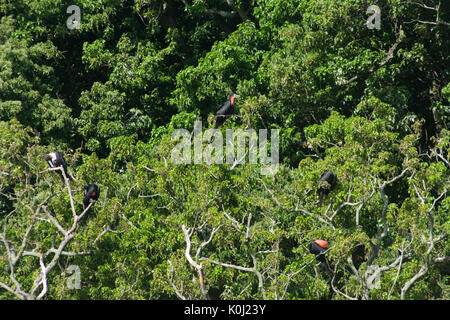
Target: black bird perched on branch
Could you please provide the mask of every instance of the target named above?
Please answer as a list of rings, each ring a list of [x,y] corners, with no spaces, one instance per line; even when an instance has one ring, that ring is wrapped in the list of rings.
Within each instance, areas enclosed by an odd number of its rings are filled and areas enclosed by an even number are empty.
[[[324,253],[327,249],[328,248],[328,244],[327,241],[323,240],[314,240],[316,241],[310,243],[308,247],[310,252],[311,253],[316,255],[316,258],[318,261],[325,262],[325,257]]]
[[[328,195],[334,188],[337,182],[337,175],[332,172],[333,171],[327,170],[322,174],[322,175],[319,180],[318,193],[319,191],[319,207],[320,205],[321,207],[324,196]]]
[[[319,239],[310,243],[308,247],[310,252],[311,253],[315,255],[317,260],[323,263],[323,264],[326,268],[327,272],[332,276],[333,276],[333,272],[331,269],[325,256],[325,254],[328,248],[328,242],[324,240],[319,240]]]
[[[67,170],[67,165],[61,153],[57,152],[51,152],[45,156],[45,159],[48,163],[51,168],[63,167],[62,168],[63,170],[65,175],[68,179],[72,181],[72,178],[68,175]],[[65,183],[64,177],[62,172],[58,170],[58,172],[61,177],[62,182]]]
[[[235,103],[235,99],[240,97],[239,96],[233,93],[231,94],[230,94],[229,98],[220,108],[216,113],[214,120],[215,121],[214,128],[215,129],[219,128],[219,126],[223,124],[227,118],[228,118],[232,115],[233,109]]]
[[[86,209],[89,205],[91,202],[95,202],[98,200],[100,193],[100,188],[95,184],[85,184],[84,187],[84,196],[83,201],[84,209]]]

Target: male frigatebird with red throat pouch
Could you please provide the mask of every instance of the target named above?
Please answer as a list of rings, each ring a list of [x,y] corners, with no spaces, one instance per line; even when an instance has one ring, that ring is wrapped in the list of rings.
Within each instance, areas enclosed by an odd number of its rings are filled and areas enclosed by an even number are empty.
[[[98,200],[100,193],[100,188],[95,184],[85,184],[84,186],[84,190],[83,205],[85,210],[89,205],[91,202],[95,202]]]
[[[231,116],[233,112],[233,108],[235,104],[235,99],[240,97],[232,92],[229,97],[227,101],[224,103],[222,105],[218,111],[216,113],[214,120],[215,121],[214,128],[215,129],[219,128],[225,121],[225,120]]]
[[[309,244],[309,249],[310,253],[315,254],[318,261],[325,262],[325,259],[324,252],[326,252],[328,245],[327,241],[318,239],[314,241]]]
[[[325,266],[328,273],[329,273],[332,277],[334,272],[332,270],[325,256],[326,251],[327,253],[328,247],[328,242],[324,240],[317,239],[309,244],[308,248],[309,248],[310,253],[316,255],[316,259],[321,262]]]

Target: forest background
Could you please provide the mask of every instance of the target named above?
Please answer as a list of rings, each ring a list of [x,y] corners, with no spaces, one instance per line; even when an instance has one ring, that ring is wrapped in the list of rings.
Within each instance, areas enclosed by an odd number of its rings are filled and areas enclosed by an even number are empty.
[[[447,196],[450,189],[450,1],[431,0],[134,0],[0,0],[0,299],[450,299],[450,201]],[[170,138],[176,129],[193,130],[194,121],[202,121],[204,129],[212,127],[213,115],[232,92],[239,94],[234,113],[220,129],[279,129],[279,171],[274,175],[260,175],[261,164],[173,164],[170,154],[177,142]],[[62,181],[44,160],[45,154],[56,150],[64,154],[72,181]],[[327,168],[338,174],[337,185],[320,206],[316,182]],[[328,241],[327,259],[331,272],[308,251],[308,244],[317,238]],[[87,215],[82,205],[84,183],[96,183],[102,191]],[[75,11],[66,11],[73,4],[80,9],[79,29],[66,24]],[[368,20],[375,14],[382,20],[379,28],[369,28]],[[366,11],[372,4],[381,9],[377,14]]]

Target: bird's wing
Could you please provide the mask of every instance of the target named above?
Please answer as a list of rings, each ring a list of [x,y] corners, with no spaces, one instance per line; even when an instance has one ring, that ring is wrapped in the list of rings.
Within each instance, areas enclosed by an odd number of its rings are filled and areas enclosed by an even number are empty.
[[[330,174],[330,171],[328,170],[324,172],[319,179],[319,181],[323,180],[324,178]]]
[[[337,181],[337,177],[332,171],[328,170],[327,169],[322,175],[319,180],[319,182],[323,181],[327,181],[328,183],[332,184]]]
[[[216,113],[216,115],[226,115],[228,112],[231,106],[231,103],[228,101],[224,103],[221,107]]]

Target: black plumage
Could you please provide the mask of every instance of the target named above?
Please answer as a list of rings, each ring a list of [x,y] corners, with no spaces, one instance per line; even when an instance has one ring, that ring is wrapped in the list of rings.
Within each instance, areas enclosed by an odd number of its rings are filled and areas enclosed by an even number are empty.
[[[333,171],[327,170],[322,174],[322,175],[319,180],[318,192],[319,194],[319,207],[320,205],[321,207],[324,196],[326,196],[333,190],[337,183],[337,175],[332,172]]]
[[[331,268],[325,256],[325,252],[326,253],[328,248],[328,244],[326,241],[322,240],[316,240],[308,244],[310,245],[308,246],[309,252],[315,255],[317,260],[321,262],[325,269],[330,275],[332,278],[334,273]]]
[[[351,253],[352,259],[353,264],[357,270],[358,270],[361,264],[366,260],[365,255],[366,255],[366,251],[364,245],[360,244],[358,244],[353,248]]]
[[[214,128],[215,129],[219,128],[225,121],[228,118],[232,115],[236,98],[240,97],[239,96],[235,94],[231,94],[228,99],[220,108],[216,113],[214,120],[215,121]]]
[[[100,188],[95,184],[85,184],[84,187],[84,194],[83,201],[84,209],[86,209],[89,205],[91,202],[95,202],[98,200],[100,193]]]
[[[327,249],[326,247],[324,248],[321,246],[315,241],[310,243],[309,244],[308,248],[310,252],[311,253],[315,255],[317,260],[322,262],[326,262],[324,253],[325,253]]]
[[[62,154],[58,152],[51,152],[45,156],[45,159],[51,168],[52,168],[62,167],[63,170],[65,175],[68,179],[72,181],[72,178],[68,175],[67,170],[67,165],[65,160]],[[63,183],[65,183],[64,177],[62,172],[58,170],[59,171],[57,171],[60,176]]]

